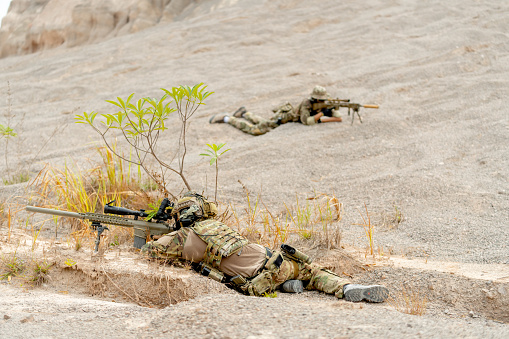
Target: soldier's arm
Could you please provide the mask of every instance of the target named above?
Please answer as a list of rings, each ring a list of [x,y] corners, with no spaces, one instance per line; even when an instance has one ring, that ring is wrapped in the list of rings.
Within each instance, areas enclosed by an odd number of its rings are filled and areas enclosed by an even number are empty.
[[[342,118],[340,117],[326,117],[324,116],[320,118],[320,122],[324,123],[327,122],[341,122],[342,120]]]
[[[155,241],[148,242],[141,248],[142,252],[148,252],[152,257],[169,258],[182,258],[183,251],[184,245],[186,238],[186,234],[183,233],[184,229],[180,229],[182,230],[175,231],[165,235]]]
[[[302,101],[302,103],[298,106],[300,118],[300,122],[305,125],[313,125],[317,123],[319,118],[324,114],[320,113],[313,116],[311,116],[311,104],[309,100],[306,99]]]

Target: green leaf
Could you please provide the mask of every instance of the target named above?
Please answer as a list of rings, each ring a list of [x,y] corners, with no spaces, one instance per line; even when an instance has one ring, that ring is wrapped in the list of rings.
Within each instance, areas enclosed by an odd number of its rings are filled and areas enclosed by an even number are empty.
[[[125,110],[126,107],[124,101],[121,99],[123,98],[117,97],[118,102],[120,103],[122,108]]]
[[[94,120],[96,117],[98,113],[96,112],[92,112],[90,115],[90,124],[93,125]]]
[[[108,100],[105,101],[109,103],[110,103],[119,107],[119,108],[123,108],[120,104],[114,101]]]
[[[132,93],[127,99],[126,104],[128,105],[130,101],[134,95],[134,93]]]

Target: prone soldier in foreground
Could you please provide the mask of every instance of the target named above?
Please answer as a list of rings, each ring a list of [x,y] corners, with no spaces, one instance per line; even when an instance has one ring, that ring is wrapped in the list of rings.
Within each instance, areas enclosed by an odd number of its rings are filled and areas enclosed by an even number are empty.
[[[173,210],[178,230],[163,236],[156,241],[149,242],[142,247],[142,252],[147,253],[153,257],[189,260],[196,271],[217,281],[224,283],[242,293],[254,296],[260,296],[273,292],[279,288],[287,292],[302,292],[303,288],[314,289],[351,301],[384,302],[388,296],[388,289],[379,285],[366,286],[353,284],[349,281],[324,268],[312,263],[308,256],[289,246],[283,244],[281,250],[272,251],[258,244],[252,243],[225,224],[213,219],[217,212],[217,207],[199,194],[188,191],[176,204]]]

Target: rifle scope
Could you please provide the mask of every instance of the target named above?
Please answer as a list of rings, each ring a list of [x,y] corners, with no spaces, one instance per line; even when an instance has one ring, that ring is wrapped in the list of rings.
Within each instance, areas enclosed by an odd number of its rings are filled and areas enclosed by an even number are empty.
[[[145,210],[136,211],[121,207],[113,206],[109,205],[115,202],[115,199],[104,206],[104,213],[120,215],[130,215],[135,216],[135,220],[139,217],[144,218],[148,216],[149,215],[143,211]]]

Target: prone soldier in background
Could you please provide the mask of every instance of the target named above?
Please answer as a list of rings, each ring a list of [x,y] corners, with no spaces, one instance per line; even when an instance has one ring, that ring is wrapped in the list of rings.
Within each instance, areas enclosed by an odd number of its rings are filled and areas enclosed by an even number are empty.
[[[274,115],[269,119],[265,119],[252,113],[247,111],[244,106],[240,108],[231,116],[225,113],[212,116],[209,123],[227,123],[246,133],[253,135],[262,135],[279,126],[288,122],[300,122],[305,125],[313,125],[323,122],[341,122],[342,119],[338,111],[322,105],[315,105],[323,103],[330,98],[325,88],[321,86],[315,86],[309,98],[305,99],[295,108],[288,102],[283,105],[273,109]]]
[[[309,257],[289,245],[282,245],[280,250],[273,251],[261,245],[253,243],[225,224],[213,219],[217,212],[217,207],[202,196],[193,192],[188,192],[176,203],[174,210],[177,230],[166,235],[155,241],[149,242],[142,247],[142,252],[156,258],[180,259],[190,261],[196,271],[217,281],[224,283],[242,293],[254,296],[260,296],[272,293],[279,288],[286,292],[302,292],[304,288],[318,290],[349,301],[384,302],[388,296],[388,289],[380,285],[365,286],[354,284],[330,271],[313,263]]]

